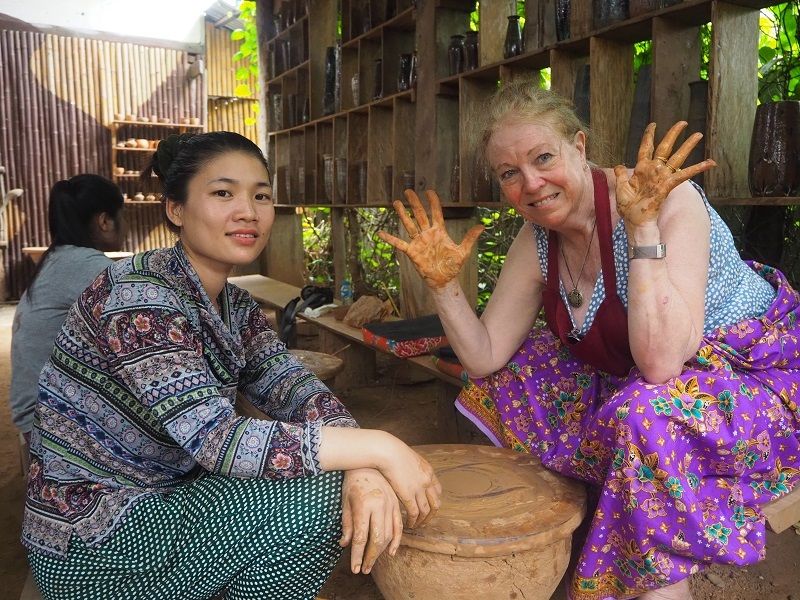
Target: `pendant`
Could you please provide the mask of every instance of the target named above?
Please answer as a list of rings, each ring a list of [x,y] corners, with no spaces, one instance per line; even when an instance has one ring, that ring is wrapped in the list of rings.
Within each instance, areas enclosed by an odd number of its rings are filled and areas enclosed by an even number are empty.
[[[570,305],[574,308],[580,307],[583,303],[583,297],[580,291],[576,288],[575,288],[567,294],[567,298]]]

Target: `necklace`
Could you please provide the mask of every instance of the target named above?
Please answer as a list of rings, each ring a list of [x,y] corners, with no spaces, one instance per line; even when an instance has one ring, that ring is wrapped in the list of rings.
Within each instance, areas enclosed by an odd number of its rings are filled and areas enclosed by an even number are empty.
[[[572,290],[567,295],[567,299],[569,303],[573,308],[577,308],[582,305],[584,300],[582,295],[578,288],[578,283],[583,273],[590,251],[596,227],[596,218],[593,225],[589,243],[580,270],[578,274],[577,279],[573,279],[570,269],[563,250],[563,244],[560,244],[560,249],[572,286]]]

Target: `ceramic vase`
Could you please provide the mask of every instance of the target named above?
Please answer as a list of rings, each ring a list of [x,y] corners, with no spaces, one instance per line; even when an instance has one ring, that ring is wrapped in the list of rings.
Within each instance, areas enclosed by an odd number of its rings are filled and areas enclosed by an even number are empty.
[[[335,91],[336,69],[336,56],[335,47],[330,46],[326,48],[325,59],[324,82],[323,105],[323,114],[328,115],[335,113]]]
[[[323,182],[325,197],[327,203],[333,203],[335,200],[335,189],[334,168],[334,157],[330,154],[323,154]]]
[[[651,87],[651,64],[645,64],[639,69],[634,92],[634,99],[630,117],[626,150],[625,164],[631,168],[636,164],[638,152],[646,126],[650,123],[651,103],[650,97]]]
[[[593,25],[594,29],[600,29],[628,18],[628,0],[593,0]]]
[[[690,90],[686,134],[688,135],[695,132],[701,132],[704,136],[695,147],[687,158],[685,165],[692,165],[701,162],[705,157],[705,139],[707,123],[708,95],[708,80],[699,80],[688,83]],[[704,172],[693,177],[694,181],[703,186],[704,178]]]
[[[559,42],[570,38],[571,36],[570,28],[571,8],[571,0],[555,0],[556,37]]]
[[[523,52],[522,37],[522,33],[520,25],[520,19],[519,15],[510,15],[506,18],[508,19],[506,35],[504,45],[504,58],[507,59],[520,54]]]
[[[343,157],[335,157],[336,196],[336,203],[345,203],[347,200],[347,159]]]
[[[573,96],[574,99],[575,113],[584,124],[590,124],[590,100],[589,96],[590,88],[590,64],[583,64],[577,72]]]
[[[755,196],[788,196],[797,195],[800,190],[800,101],[781,101],[765,103],[758,106],[752,134],[749,161],[749,174],[748,181],[751,193]]]
[[[476,31],[467,31],[465,34],[465,40],[464,42],[465,52],[464,71],[470,71],[479,67],[479,33]]]
[[[372,99],[375,100],[383,98],[384,93],[383,82],[383,66],[381,57],[374,60],[373,67],[373,90]]]
[[[402,53],[399,58],[397,86],[397,91],[405,91],[411,88],[412,53]]]
[[[465,55],[464,36],[459,34],[451,36],[447,51],[448,59],[448,71],[450,76],[454,76],[464,71]]]

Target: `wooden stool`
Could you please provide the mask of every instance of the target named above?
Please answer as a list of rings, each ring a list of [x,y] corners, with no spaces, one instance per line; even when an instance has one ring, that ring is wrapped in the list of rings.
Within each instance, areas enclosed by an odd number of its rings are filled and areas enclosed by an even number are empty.
[[[344,367],[344,361],[340,358],[330,354],[308,350],[300,349],[290,349],[289,352],[299,359],[298,360],[318,377],[323,382],[327,384],[331,383],[335,377]]]
[[[383,552],[372,569],[372,576],[386,600],[414,599],[481,600],[520,598],[531,600],[548,600],[564,575],[570,558],[571,536],[585,514],[585,493],[582,485],[544,468],[537,458],[505,449],[486,446],[454,444],[419,446],[414,448],[431,463],[442,485],[442,505],[437,514],[422,528],[404,531],[400,547],[394,558]]]

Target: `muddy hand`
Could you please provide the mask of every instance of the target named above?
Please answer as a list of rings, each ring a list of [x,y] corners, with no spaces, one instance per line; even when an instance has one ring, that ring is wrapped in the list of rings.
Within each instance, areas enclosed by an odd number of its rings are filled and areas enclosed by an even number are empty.
[[[403,527],[402,515],[397,497],[389,482],[375,469],[358,469],[346,471],[342,491],[342,536],[340,540],[340,546],[351,545],[351,569],[353,573],[369,573],[379,555],[388,548],[389,554],[394,556],[401,542]]]
[[[405,194],[413,213],[413,219],[408,215],[401,201],[394,201],[393,205],[410,239],[408,242],[382,231],[378,232],[380,238],[408,256],[429,287],[436,289],[443,287],[456,278],[484,227],[480,225],[473,226],[466,234],[461,243],[457,244],[451,239],[446,230],[440,202],[435,190],[426,190],[426,196],[430,202],[431,217],[430,222],[421,201],[413,190],[406,190]]]
[[[643,136],[633,174],[629,177],[627,169],[624,165],[615,166],[617,209],[628,225],[634,226],[656,221],[663,202],[671,191],[680,184],[700,173],[717,165],[713,160],[707,159],[697,164],[681,168],[688,156],[702,138],[702,133],[692,133],[674,154],[672,150],[678,137],[688,124],[684,121],[680,121],[671,127],[654,151],[655,122],[649,124]]]

